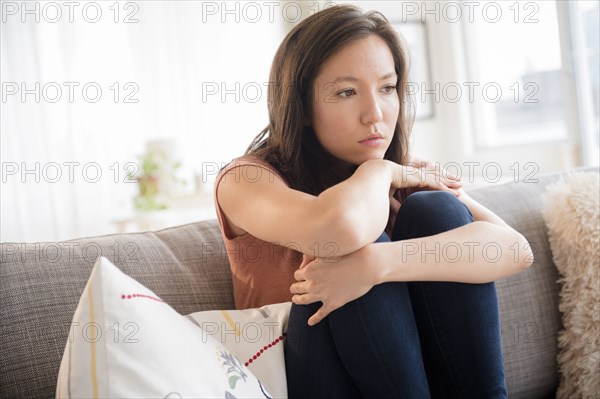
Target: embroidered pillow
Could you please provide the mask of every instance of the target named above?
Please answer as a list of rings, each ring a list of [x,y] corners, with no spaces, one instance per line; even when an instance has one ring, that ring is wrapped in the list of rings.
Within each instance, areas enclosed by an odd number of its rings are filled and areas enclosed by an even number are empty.
[[[220,343],[202,330],[188,318],[179,314],[150,290],[126,275],[105,258],[101,256],[96,263],[75,312],[59,372],[56,394],[57,398],[120,398],[129,397],[181,398],[185,397],[208,398],[267,398],[272,397],[249,369]]]

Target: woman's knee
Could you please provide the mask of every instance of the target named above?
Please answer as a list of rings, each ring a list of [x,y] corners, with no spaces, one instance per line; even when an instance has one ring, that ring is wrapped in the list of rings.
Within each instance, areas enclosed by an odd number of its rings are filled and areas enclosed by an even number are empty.
[[[420,191],[412,194],[407,197],[402,204],[397,216],[396,223],[392,240],[407,238],[409,237],[398,237],[399,234],[404,235],[408,234],[417,237],[436,234],[473,222],[473,216],[467,206],[451,193],[444,191]]]

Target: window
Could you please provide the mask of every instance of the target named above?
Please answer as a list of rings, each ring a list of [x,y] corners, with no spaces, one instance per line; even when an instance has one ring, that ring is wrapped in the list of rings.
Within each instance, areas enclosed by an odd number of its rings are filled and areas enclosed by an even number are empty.
[[[599,115],[600,111],[599,95],[600,67],[599,61],[600,49],[600,6],[598,1],[575,1],[573,2],[559,2],[559,15],[564,16],[561,20],[567,49],[565,57],[569,62],[570,73],[568,75],[572,80],[574,105],[573,130],[578,133],[582,159],[584,165],[599,165],[600,131]]]
[[[526,143],[564,140],[568,139],[568,132],[566,104],[567,92],[562,62],[556,1],[521,2],[485,2],[471,20],[463,22],[470,82],[466,83],[471,90],[476,138],[477,147],[493,147]]]

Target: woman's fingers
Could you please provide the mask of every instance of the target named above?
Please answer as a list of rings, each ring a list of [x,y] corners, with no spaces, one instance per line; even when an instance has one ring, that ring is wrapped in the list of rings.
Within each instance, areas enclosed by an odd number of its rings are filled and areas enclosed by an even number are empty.
[[[443,191],[448,191],[450,192],[457,197],[461,196],[459,191],[458,191],[461,187],[463,185],[449,184],[451,183],[446,184],[439,182],[438,185],[440,190]]]
[[[431,171],[426,171],[420,170],[420,175],[421,185],[437,190],[442,190],[447,191],[448,189],[452,192],[454,188],[462,188],[462,182],[458,180],[451,179],[439,173]]]
[[[450,173],[445,169],[441,168],[440,164],[436,162],[436,163],[429,162],[426,166],[427,169],[435,170],[436,171],[440,174],[446,178],[448,178],[454,180],[460,180],[460,178]]]
[[[318,309],[316,313],[311,316],[308,321],[309,326],[313,326],[315,325],[321,321],[330,313],[336,309],[325,308],[327,307],[323,306]]]
[[[291,285],[290,288],[290,292],[293,294],[303,294],[307,292],[308,292],[307,285],[308,284],[304,281],[300,282],[298,282]]]
[[[460,177],[459,177],[448,172],[447,170],[443,169],[439,169],[439,171],[440,175],[447,179],[455,181],[460,181]]]
[[[460,196],[460,192],[458,191],[461,187],[460,185],[456,186],[456,185],[447,184],[440,182],[442,181],[432,180],[434,181],[429,181],[427,185],[425,186],[433,190],[442,191],[447,191],[458,197]]]
[[[292,302],[295,304],[302,305],[306,305],[319,301],[320,299],[311,294],[297,294],[292,296]]]
[[[446,169],[442,168],[439,162],[426,161],[413,156],[412,156],[410,161],[403,165],[397,165],[400,169],[396,169],[399,173],[396,178],[396,182],[392,183],[392,188],[413,187],[411,186],[424,187],[426,186],[431,187],[431,185],[426,182],[426,178],[433,176],[436,181],[440,181],[447,185],[451,185],[453,183],[460,182],[460,177],[450,173]],[[414,180],[419,180],[418,182]]]
[[[294,277],[296,281],[303,281],[305,280],[304,273],[304,269],[298,268],[294,273]]]
[[[420,167],[421,169],[425,169],[426,173],[434,173],[442,177],[447,180],[456,181],[460,181],[460,177],[458,177],[450,173],[445,169],[441,168],[440,164],[437,162],[428,162]]]
[[[300,266],[299,267],[300,269],[304,267],[308,264],[316,259],[317,258],[311,255],[303,254],[303,259]]]
[[[306,305],[314,303],[319,301],[324,302],[322,298],[317,297],[315,294],[307,293],[307,283],[304,281],[295,283],[290,286],[290,292],[294,294],[292,297],[292,303],[299,305]],[[318,311],[309,318],[308,323],[311,326],[313,326],[321,321],[331,312],[337,308],[335,307],[329,306],[325,304],[319,308]]]

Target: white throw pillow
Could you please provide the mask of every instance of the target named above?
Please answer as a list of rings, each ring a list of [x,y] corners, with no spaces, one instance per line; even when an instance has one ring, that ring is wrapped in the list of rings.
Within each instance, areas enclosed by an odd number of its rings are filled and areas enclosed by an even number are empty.
[[[287,389],[283,343],[283,339],[286,334],[291,302],[267,305],[260,308],[241,310],[224,310],[197,312],[188,315],[203,331],[205,335],[204,339],[211,337],[224,346],[246,366],[250,369],[272,395],[277,398],[287,398]]]
[[[101,256],[96,263],[76,309],[59,372],[56,395],[60,398],[102,397],[137,398],[147,397],[162,398],[267,398],[271,396],[249,369],[211,336],[206,334],[188,318],[179,314],[151,291],[122,272],[105,258]]]

